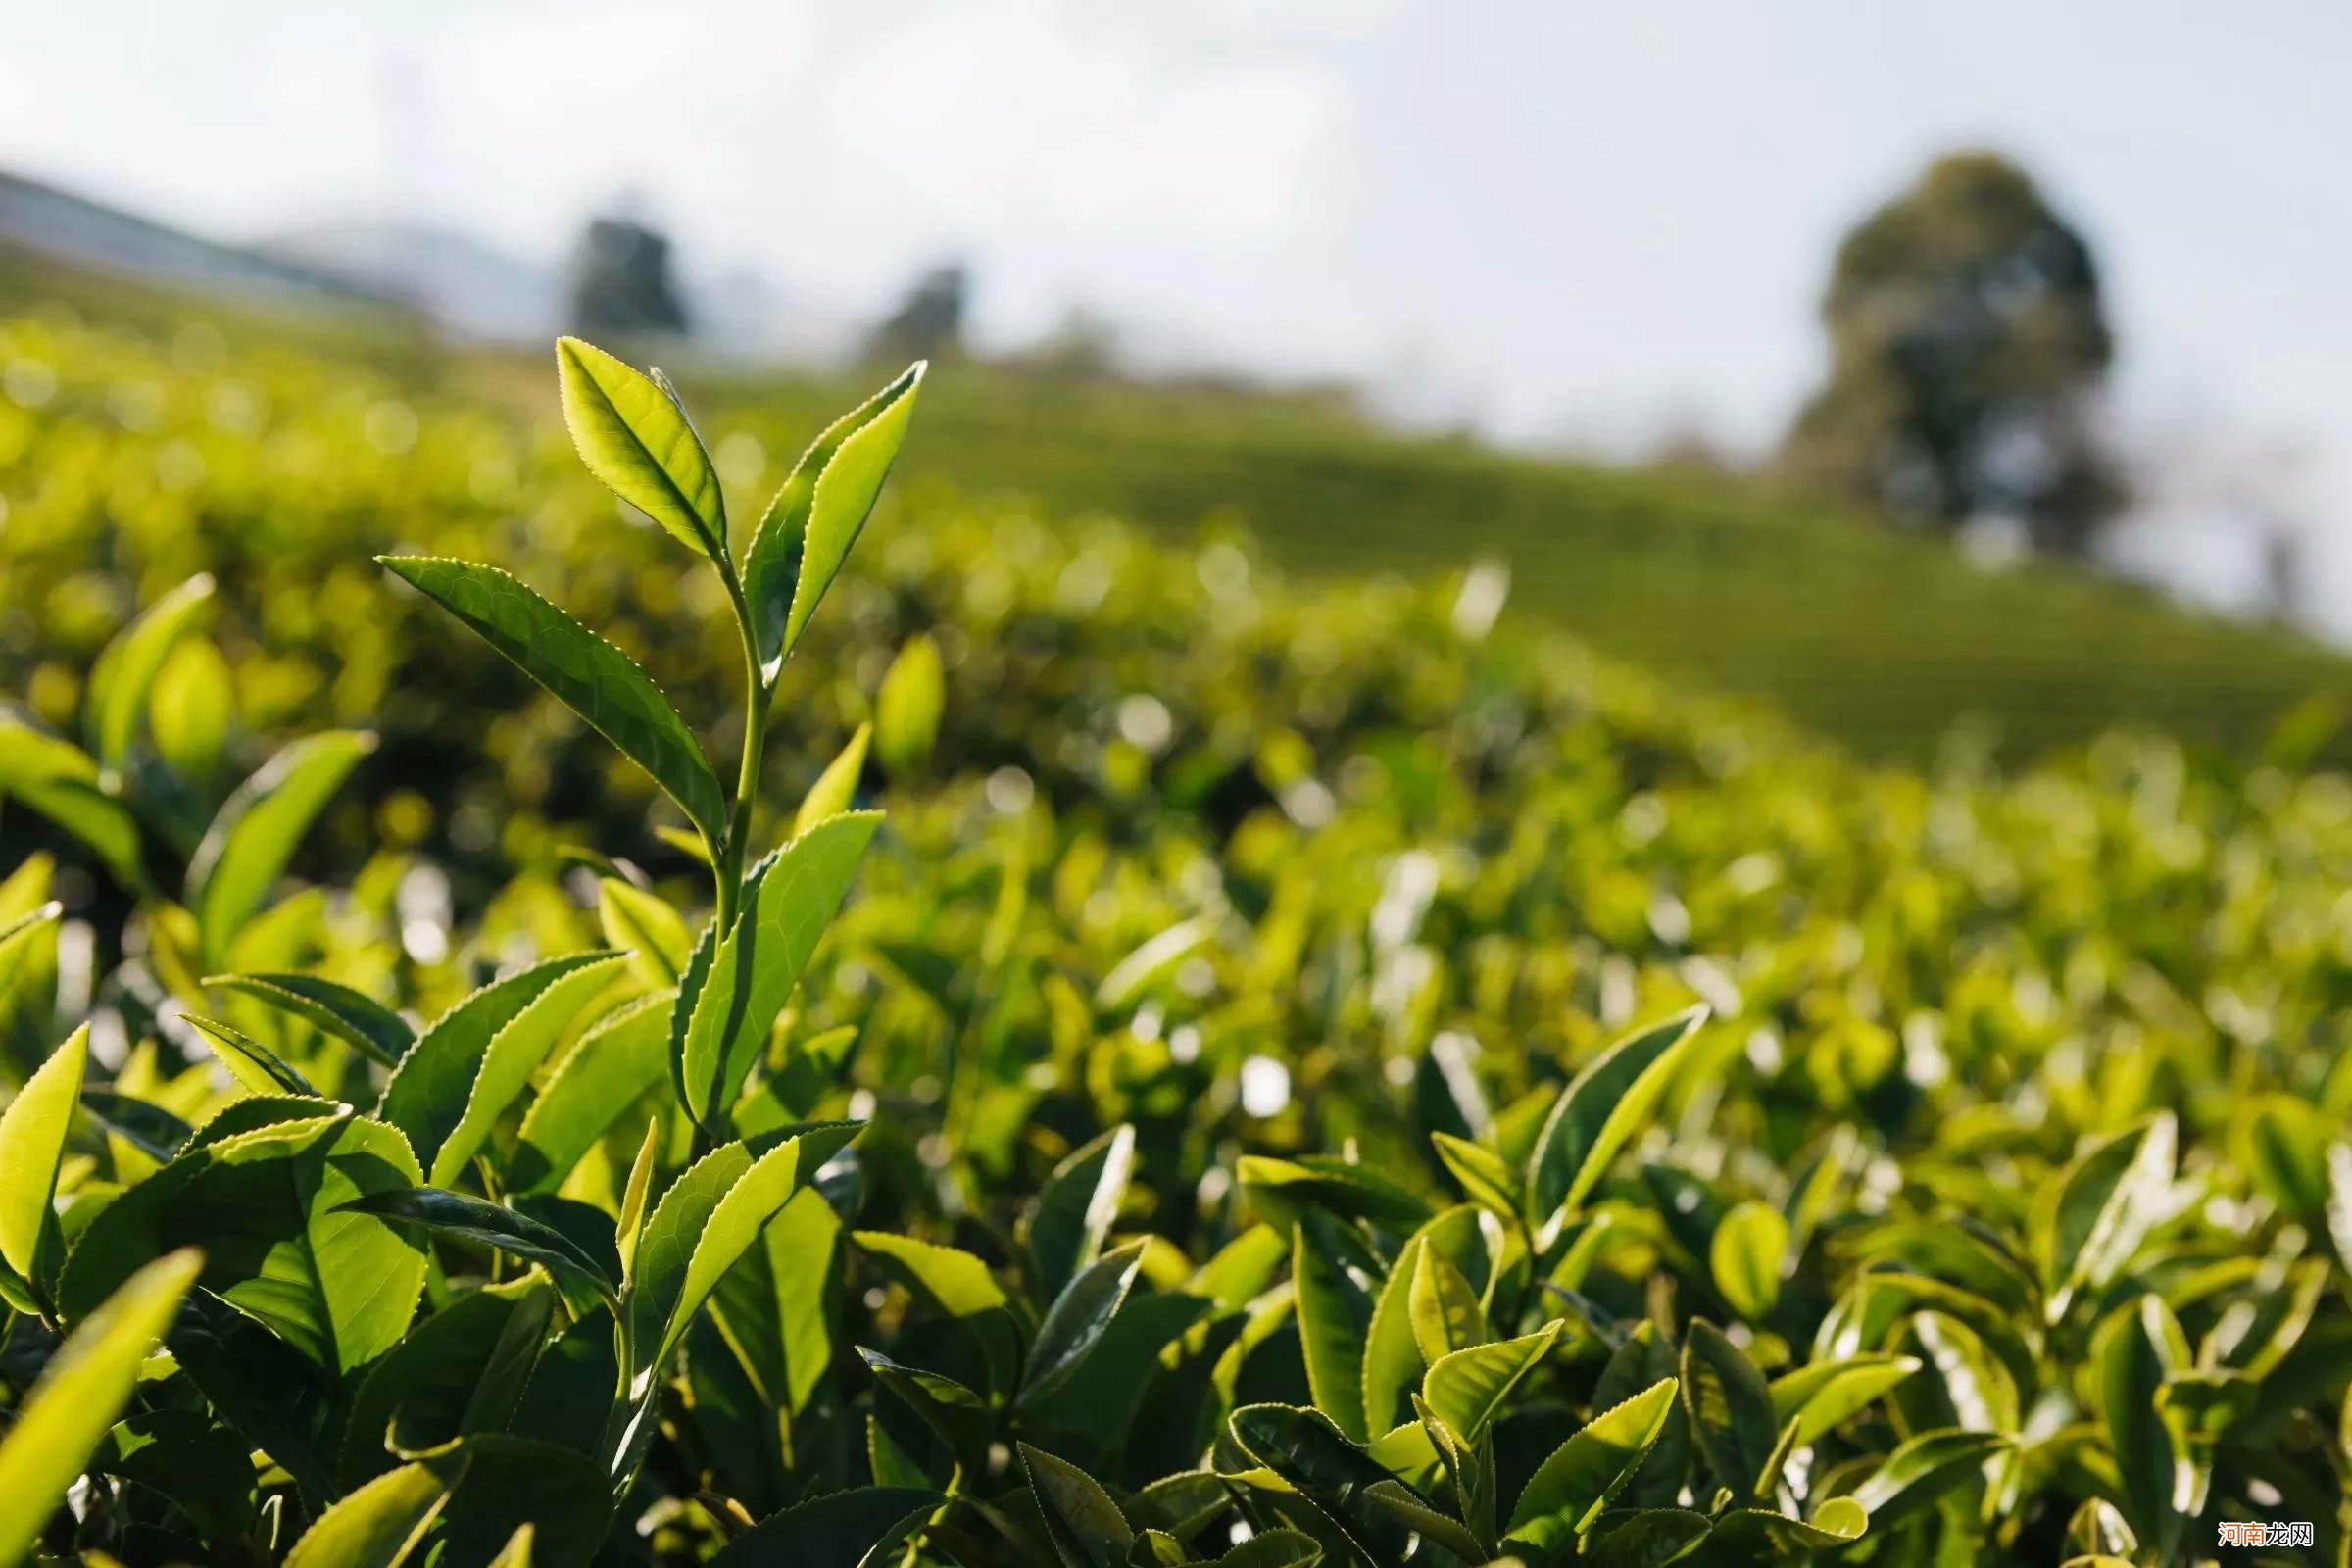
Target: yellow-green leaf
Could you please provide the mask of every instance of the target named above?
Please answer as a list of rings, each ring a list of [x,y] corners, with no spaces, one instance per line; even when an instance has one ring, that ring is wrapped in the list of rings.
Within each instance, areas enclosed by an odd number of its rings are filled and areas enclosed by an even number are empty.
[[[54,1244],[53,1205],[57,1176],[85,1073],[89,1029],[84,1024],[45,1060],[0,1113],[0,1262],[24,1282],[38,1282],[47,1271],[44,1239]]]
[[[825,430],[802,457],[768,508],[745,555],[744,585],[753,613],[760,655],[770,673],[793,649],[862,529],[904,437],[926,368],[919,362],[859,407]]]
[[[0,1568],[21,1562],[131,1395],[141,1363],[170,1325],[183,1296],[203,1265],[200,1254],[182,1249],[144,1266],[79,1323],[52,1358],[0,1442]]]
[[[564,337],[556,346],[564,416],[583,464],[609,488],[706,558],[718,560],[725,554],[726,522],[720,483],[715,468],[682,409],[662,386],[616,358],[576,338]]]

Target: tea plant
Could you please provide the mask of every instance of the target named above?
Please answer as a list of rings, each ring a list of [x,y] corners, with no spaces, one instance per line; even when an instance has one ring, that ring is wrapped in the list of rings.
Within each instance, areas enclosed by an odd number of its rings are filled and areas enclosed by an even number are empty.
[[[1322,1564],[2187,1561],[2226,1520],[2308,1520],[2319,1552],[2340,1551],[2352,1331],[2352,1075],[2339,1067],[2341,784],[2201,777],[2162,749],[2117,750],[2026,783],[1877,774],[1625,678],[1476,645],[1434,594],[1268,590],[1230,544],[1170,558],[1111,534],[1059,542],[1004,511],[951,514],[858,588],[846,646],[811,619],[872,506],[914,402],[913,372],[819,437],[748,538],[729,525],[715,466],[665,384],[567,343],[561,388],[579,456],[715,589],[740,679],[734,788],[637,662],[493,567],[403,554],[386,564],[576,710],[667,794],[672,875],[651,882],[622,854],[542,845],[584,875],[526,865],[465,931],[433,914],[431,864],[387,843],[340,894],[277,891],[338,787],[308,741],[215,809],[167,673],[203,642],[204,588],[165,597],[93,669],[78,748],[27,717],[0,733],[0,786],[137,899],[100,985],[71,980],[43,858],[0,885],[0,1009],[39,1043],[0,1122],[0,1250],[9,1290],[0,1548],[131,1561]],[[767,735],[830,696],[807,668],[820,650],[870,694],[871,717],[788,809],[761,788]],[[889,835],[863,810],[869,754],[896,785]]]

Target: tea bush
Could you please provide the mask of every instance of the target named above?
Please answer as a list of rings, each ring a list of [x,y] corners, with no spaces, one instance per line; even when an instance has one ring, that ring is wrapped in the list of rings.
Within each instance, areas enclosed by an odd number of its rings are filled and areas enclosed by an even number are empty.
[[[1683,700],[1557,643],[1489,631],[1494,585],[1286,587],[1237,539],[1181,554],[934,491],[892,506],[845,569],[919,395],[910,375],[825,431],[753,525],[666,384],[572,344],[560,369],[578,457],[659,528],[529,496],[543,478],[479,405],[401,392],[277,391],[269,440],[187,439],[202,469],[54,411],[29,427],[64,486],[105,486],[114,536],[95,556],[62,494],[13,509],[5,547],[36,576],[24,710],[0,720],[0,992],[13,1092],[1,1120],[0,1559],[233,1562],[1347,1563],[2182,1562],[2210,1555],[2224,1521],[2307,1521],[2316,1552],[2342,1553],[2352,1349],[2352,1081],[2338,1010],[2352,968],[2352,788],[2278,760],[2242,774],[2125,738],[2015,781],[1956,759],[1933,775],[1867,769],[1751,713]],[[151,431],[223,395],[195,370],[160,384]],[[486,680],[451,615],[554,696]],[[393,583],[349,554],[415,535]],[[147,611],[118,632],[119,584],[136,573]]]

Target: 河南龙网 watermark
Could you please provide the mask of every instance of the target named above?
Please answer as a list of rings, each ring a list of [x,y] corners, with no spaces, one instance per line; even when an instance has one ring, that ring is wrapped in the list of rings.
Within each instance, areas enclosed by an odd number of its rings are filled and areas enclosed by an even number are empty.
[[[2219,1527],[2219,1544],[2224,1546],[2290,1546],[2309,1547],[2314,1544],[2313,1525],[2307,1521],[2288,1522],[2224,1522]]]

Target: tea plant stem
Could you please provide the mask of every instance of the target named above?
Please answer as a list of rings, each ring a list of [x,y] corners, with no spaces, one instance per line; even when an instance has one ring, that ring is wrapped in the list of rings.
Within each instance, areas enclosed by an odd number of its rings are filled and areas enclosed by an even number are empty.
[[[745,692],[745,725],[736,790],[726,839],[713,860],[718,922],[721,932],[731,929],[739,906],[746,850],[760,779],[766,722],[772,689],[763,678],[754,618],[733,563],[721,555],[717,565],[731,602],[744,659]]]

